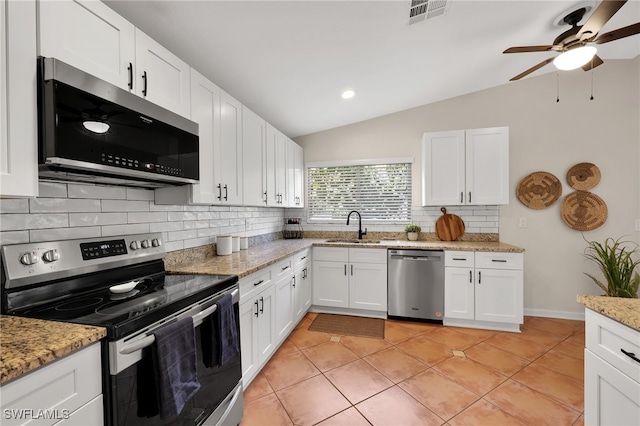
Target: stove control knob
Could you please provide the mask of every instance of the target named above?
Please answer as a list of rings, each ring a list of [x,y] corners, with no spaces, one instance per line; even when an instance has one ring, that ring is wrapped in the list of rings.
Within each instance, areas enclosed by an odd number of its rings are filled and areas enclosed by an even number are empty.
[[[132,250],[138,250],[140,248],[140,244],[139,241],[132,241],[130,244],[131,251]]]
[[[24,265],[32,265],[39,262],[39,256],[34,252],[27,252],[29,253],[25,253],[20,256],[20,262]]]
[[[152,239],[152,241],[151,242],[153,247],[158,247],[162,245],[162,244],[161,240],[156,238],[157,239]]]
[[[43,255],[43,260],[47,262],[54,262],[60,259],[60,255],[58,251],[59,250],[54,249],[52,250],[46,251]]]
[[[151,245],[150,241],[148,240],[142,240],[141,243],[142,248],[145,249],[149,248]]]

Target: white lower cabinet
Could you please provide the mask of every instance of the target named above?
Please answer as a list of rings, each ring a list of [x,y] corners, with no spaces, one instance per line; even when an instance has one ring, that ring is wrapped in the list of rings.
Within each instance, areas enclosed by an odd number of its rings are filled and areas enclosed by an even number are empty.
[[[510,331],[519,331],[519,325],[523,323],[523,257],[522,253],[453,251],[445,251],[445,312],[444,325],[448,325],[495,329]]]
[[[36,423],[33,417],[37,416],[37,424],[42,425],[64,424],[75,425],[100,425],[104,424],[102,396],[101,359],[100,343],[96,343],[5,384],[0,389],[1,393],[2,425],[19,425]]]
[[[386,249],[323,247],[315,247],[313,257],[313,306],[375,311],[387,312],[387,260]]]
[[[280,345],[294,329],[311,305],[311,278],[307,271],[310,259],[310,249],[305,250],[245,277],[240,280],[240,325],[243,383],[246,388]]]
[[[637,360],[640,354],[640,332],[587,308],[585,313],[586,325],[586,335],[584,391],[585,425],[638,425],[640,420],[640,361]]]

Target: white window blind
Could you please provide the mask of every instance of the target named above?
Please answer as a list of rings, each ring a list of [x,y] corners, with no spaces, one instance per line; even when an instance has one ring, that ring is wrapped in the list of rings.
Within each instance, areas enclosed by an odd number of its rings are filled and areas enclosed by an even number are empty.
[[[308,197],[307,218],[309,222],[344,222],[349,212],[355,209],[361,213],[363,221],[386,223],[405,223],[411,221],[411,162],[392,163],[320,166],[310,165],[308,169]]]

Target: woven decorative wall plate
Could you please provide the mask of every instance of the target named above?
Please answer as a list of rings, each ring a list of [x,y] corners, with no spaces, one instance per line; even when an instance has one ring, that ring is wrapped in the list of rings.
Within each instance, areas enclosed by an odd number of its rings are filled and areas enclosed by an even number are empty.
[[[596,229],[606,222],[608,211],[606,204],[600,197],[592,193],[585,191],[575,191],[564,198],[561,207],[561,215],[564,222],[572,229],[580,231],[588,231]]]
[[[538,171],[525,176],[520,182],[516,191],[518,199],[526,206],[532,209],[544,209],[554,204],[559,198],[562,192],[562,187],[561,183],[557,177],[550,173],[542,171]]]
[[[579,163],[570,168],[566,176],[568,184],[573,188],[577,190],[588,190],[593,188],[600,182],[601,174],[599,168],[595,165],[591,163]]]

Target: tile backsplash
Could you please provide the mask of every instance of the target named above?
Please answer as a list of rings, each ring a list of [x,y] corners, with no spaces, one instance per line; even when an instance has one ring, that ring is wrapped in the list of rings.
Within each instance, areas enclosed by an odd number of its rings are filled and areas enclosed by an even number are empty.
[[[24,199],[0,199],[0,245],[81,238],[89,238],[152,232],[162,232],[167,252],[214,243],[217,235],[239,235],[252,237],[282,231],[284,212],[281,208],[224,206],[202,206],[158,205],[154,204],[154,191],[145,189],[49,182],[41,181],[40,186],[40,197]]]

